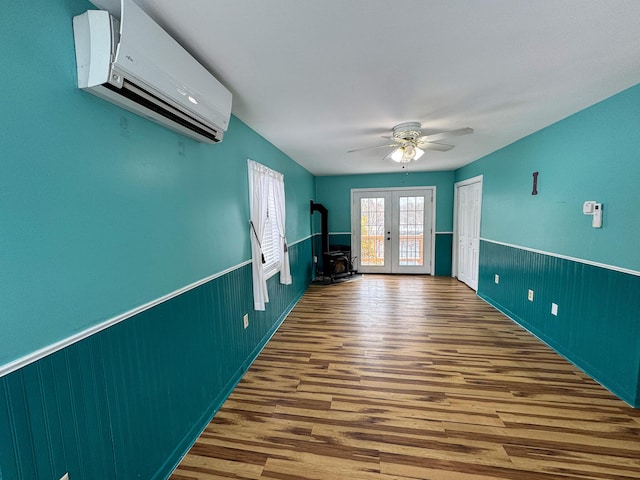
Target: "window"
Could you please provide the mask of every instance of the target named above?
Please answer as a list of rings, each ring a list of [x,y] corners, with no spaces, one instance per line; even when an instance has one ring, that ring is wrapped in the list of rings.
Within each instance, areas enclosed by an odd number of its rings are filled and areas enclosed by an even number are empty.
[[[264,274],[267,279],[274,275],[280,271],[280,262],[279,247],[281,243],[280,236],[275,211],[275,200],[273,182],[269,182],[268,197],[268,206],[266,216],[266,221],[261,241],[262,251],[266,261],[263,265]]]
[[[255,310],[265,310],[265,304],[269,301],[266,280],[279,272],[281,284],[288,285],[292,283],[289,264],[288,248],[285,236],[285,229],[286,221],[284,179],[283,175],[261,164],[248,160],[248,167],[250,204],[250,235],[251,241],[254,306]]]

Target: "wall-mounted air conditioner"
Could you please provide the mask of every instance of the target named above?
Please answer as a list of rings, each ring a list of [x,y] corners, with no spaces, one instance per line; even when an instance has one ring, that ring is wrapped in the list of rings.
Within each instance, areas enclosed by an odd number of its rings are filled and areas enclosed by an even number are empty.
[[[221,141],[228,127],[231,111],[232,95],[222,84],[131,0],[120,0],[119,16],[103,10],[91,10],[73,18],[78,80],[78,86],[91,93],[174,130],[202,142],[213,143]]]

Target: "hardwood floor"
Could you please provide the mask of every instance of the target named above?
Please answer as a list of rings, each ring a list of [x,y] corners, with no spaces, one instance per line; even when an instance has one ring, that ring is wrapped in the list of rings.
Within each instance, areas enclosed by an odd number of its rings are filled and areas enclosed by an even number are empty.
[[[170,478],[174,480],[201,479],[398,479],[467,480],[640,479],[640,412],[628,406],[452,278],[440,277],[367,275],[357,281],[327,286],[311,286]]]

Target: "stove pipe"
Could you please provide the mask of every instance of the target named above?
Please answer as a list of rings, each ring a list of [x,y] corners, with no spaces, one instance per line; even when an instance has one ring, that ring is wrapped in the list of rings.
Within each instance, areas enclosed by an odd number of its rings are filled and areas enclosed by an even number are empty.
[[[323,274],[328,274],[329,267],[326,253],[330,252],[329,251],[329,241],[328,218],[328,210],[322,204],[316,203],[312,200],[310,202],[310,210],[311,214],[317,211],[321,213],[321,234],[322,254],[321,256],[322,260]]]

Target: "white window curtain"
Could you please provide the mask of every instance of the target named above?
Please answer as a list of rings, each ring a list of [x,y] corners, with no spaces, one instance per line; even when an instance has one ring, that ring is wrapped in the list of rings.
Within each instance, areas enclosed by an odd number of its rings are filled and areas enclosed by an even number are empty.
[[[264,200],[268,198],[268,176],[261,172],[261,164],[248,160],[250,207],[251,231],[252,271],[254,299],[254,306],[255,310],[265,310],[265,304],[269,301],[265,276],[263,266],[263,256],[260,244],[263,234],[267,216],[268,202]]]
[[[261,246],[264,237],[269,207],[269,196],[271,192],[275,201],[275,212],[273,212],[278,228],[280,239],[279,257],[280,283],[285,284],[291,284],[288,249],[286,241],[285,230],[286,219],[283,175],[259,163],[248,159],[248,166],[251,228],[250,235],[251,239],[254,306],[255,310],[265,310],[265,304],[269,302],[264,265],[264,253]]]
[[[286,208],[284,182],[283,176],[281,174],[279,178],[275,178],[272,184],[275,203],[275,215],[279,233],[280,239],[279,258],[280,256],[280,284],[290,285],[292,281],[290,270],[288,247],[286,239],[286,234],[285,230],[286,222]]]

